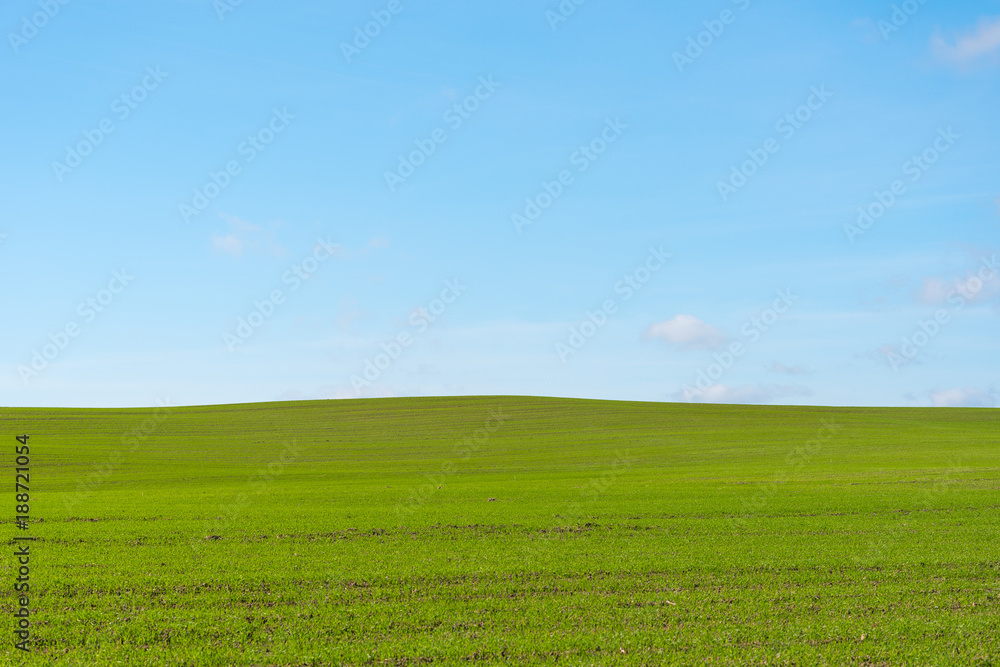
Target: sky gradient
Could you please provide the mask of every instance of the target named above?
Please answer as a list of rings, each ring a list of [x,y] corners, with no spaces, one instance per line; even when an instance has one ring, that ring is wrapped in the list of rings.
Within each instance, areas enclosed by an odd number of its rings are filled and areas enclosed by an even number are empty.
[[[638,400],[881,406],[996,406],[1000,309],[1000,2],[806,3],[752,0],[675,3],[582,1],[303,2],[15,0],[4,5],[2,168],[4,214],[0,224],[0,267],[6,315],[0,404],[11,406],[144,406],[383,396],[510,394]]]

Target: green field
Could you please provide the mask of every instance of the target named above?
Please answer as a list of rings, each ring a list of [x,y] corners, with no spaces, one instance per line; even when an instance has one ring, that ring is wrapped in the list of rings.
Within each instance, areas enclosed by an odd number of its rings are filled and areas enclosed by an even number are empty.
[[[0,659],[5,664],[101,665],[736,664],[761,665],[996,665],[1000,657],[1000,412],[986,409],[892,409],[724,406],[510,397],[452,397],[299,402],[142,410],[4,409],[9,505],[4,521],[9,543],[0,564],[6,618],[14,612],[14,536],[30,535],[33,657],[14,650],[11,624]],[[14,529],[14,437],[30,433],[32,523],[26,532]]]

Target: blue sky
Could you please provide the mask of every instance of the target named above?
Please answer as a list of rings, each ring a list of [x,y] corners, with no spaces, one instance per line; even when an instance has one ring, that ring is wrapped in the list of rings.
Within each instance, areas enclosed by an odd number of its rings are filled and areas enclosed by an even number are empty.
[[[3,6],[3,197],[0,262],[5,308],[0,404],[12,406],[141,406],[380,396],[511,394],[664,401],[911,406],[996,406],[1000,280],[991,266],[1000,250],[999,2],[809,3],[753,0],[671,3],[618,1],[351,2],[16,0]]]

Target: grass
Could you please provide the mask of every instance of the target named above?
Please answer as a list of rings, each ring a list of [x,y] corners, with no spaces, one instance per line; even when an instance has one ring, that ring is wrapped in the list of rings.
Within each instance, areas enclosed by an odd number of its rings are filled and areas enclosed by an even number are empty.
[[[27,659],[8,644],[0,658],[5,664],[100,665],[321,665],[500,664],[995,665],[1000,651],[1000,421],[995,410],[711,406],[515,397],[448,397],[276,403],[145,410],[9,409],[4,413],[12,483],[14,434],[31,434],[32,590],[35,653]],[[12,545],[0,562],[3,586],[15,579]],[[2,612],[12,614],[15,600],[7,594]]]

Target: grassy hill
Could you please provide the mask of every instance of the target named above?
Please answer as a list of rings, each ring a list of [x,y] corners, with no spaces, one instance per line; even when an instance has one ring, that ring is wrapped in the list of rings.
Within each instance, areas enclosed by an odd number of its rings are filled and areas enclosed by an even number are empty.
[[[992,410],[713,406],[497,396],[294,402],[142,410],[4,409],[13,481],[15,434],[30,433],[32,525],[18,532],[8,518],[8,535],[33,535],[32,607],[37,664],[500,664],[505,663],[640,664],[997,664],[1000,632],[1000,412]],[[2,581],[14,580],[14,558],[0,560]]]

